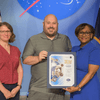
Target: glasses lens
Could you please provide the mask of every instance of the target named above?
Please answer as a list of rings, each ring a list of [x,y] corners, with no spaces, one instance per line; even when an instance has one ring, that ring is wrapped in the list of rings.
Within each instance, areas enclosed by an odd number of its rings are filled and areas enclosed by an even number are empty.
[[[0,33],[12,33],[9,31],[0,31]]]
[[[79,32],[79,35],[81,35],[85,34],[86,36],[90,34],[92,32]]]

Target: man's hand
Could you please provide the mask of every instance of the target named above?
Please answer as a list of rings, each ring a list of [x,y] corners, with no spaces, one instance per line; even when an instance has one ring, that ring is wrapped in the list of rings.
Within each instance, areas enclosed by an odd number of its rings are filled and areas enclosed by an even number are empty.
[[[47,56],[48,52],[46,51],[41,51],[39,54],[39,62],[43,60],[41,59],[45,59]]]
[[[11,97],[15,97],[15,96],[20,89],[20,87],[18,86],[16,87],[13,89],[12,89],[11,93]]]

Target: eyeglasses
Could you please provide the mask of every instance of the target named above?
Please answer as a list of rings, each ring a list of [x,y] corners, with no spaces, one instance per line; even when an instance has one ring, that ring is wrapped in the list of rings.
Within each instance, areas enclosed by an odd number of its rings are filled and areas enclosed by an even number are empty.
[[[79,35],[81,35],[85,34],[85,36],[89,36],[91,34],[89,33],[93,33],[91,32],[79,32]]]
[[[0,33],[4,33],[2,34],[6,33],[10,34],[12,32],[10,31],[0,31]]]

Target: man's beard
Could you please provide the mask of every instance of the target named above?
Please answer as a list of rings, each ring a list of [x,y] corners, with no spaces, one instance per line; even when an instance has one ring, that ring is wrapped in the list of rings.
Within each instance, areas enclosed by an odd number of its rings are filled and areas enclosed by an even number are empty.
[[[53,32],[55,33],[50,34],[44,30],[44,32],[47,36],[52,37],[56,35],[57,31]],[[51,28],[47,28],[50,29],[55,29],[53,27],[49,27]]]
[[[55,36],[57,32],[55,32],[52,34],[47,33],[45,32],[46,35],[50,37],[51,37]]]

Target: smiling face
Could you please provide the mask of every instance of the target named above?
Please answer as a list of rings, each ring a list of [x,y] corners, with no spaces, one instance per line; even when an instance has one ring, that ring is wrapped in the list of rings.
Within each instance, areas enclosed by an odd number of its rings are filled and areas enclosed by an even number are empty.
[[[81,47],[82,47],[88,43],[88,41],[89,43],[92,38],[93,37],[93,33],[91,33],[91,31],[89,27],[87,26],[85,26],[85,28],[79,31],[78,36],[77,36],[79,40],[81,43]]]
[[[0,41],[7,42],[8,42],[11,36],[11,34],[10,29],[6,28],[8,27],[4,25],[0,27]]]
[[[43,28],[44,32],[48,38],[56,37],[55,36],[58,30],[58,24],[57,19],[54,15],[50,14],[51,15],[47,15],[44,20],[43,24]]]

